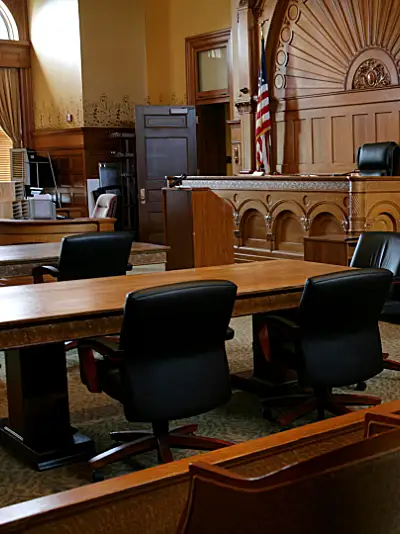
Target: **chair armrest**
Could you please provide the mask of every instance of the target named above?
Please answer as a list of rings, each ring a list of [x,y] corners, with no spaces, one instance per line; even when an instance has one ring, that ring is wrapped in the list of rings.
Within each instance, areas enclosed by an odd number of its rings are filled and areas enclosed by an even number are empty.
[[[111,336],[108,338],[107,337],[101,338],[92,338],[79,341],[79,346],[84,348],[93,350],[97,352],[106,358],[112,361],[116,362],[124,360],[123,351],[115,347],[119,340],[120,339]],[[107,339],[109,342],[107,344]]]
[[[53,266],[37,266],[32,269],[32,273],[33,279],[34,284],[42,283],[44,282],[44,278],[43,278],[46,274],[55,277],[53,278],[58,278],[60,274],[59,270],[57,267]]]
[[[300,330],[300,326],[294,321],[286,317],[278,315],[268,315],[267,320],[268,323],[274,322],[275,323],[279,326],[281,326],[285,328],[293,329],[294,332],[299,332]]]
[[[295,347],[300,339],[301,332],[300,327],[295,321],[284,316],[278,315],[270,315],[268,314],[263,325],[258,332],[258,337],[261,349],[267,361],[271,361],[272,355],[270,341],[270,330],[274,329],[274,337],[282,338],[286,342],[293,343]]]

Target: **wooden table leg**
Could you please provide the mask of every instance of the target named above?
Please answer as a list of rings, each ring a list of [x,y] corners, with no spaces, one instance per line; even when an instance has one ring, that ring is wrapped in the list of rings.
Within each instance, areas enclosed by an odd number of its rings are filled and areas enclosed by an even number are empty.
[[[0,434],[1,444],[11,452],[37,469],[42,470],[60,466],[88,459],[95,454],[93,441],[80,433],[70,425],[66,361],[64,343],[58,343],[10,350],[6,350],[6,369],[9,419],[1,421]]]
[[[261,348],[258,335],[261,327],[266,323],[262,314],[256,314],[252,316],[253,344],[253,370],[251,370],[235,373],[231,375],[232,387],[252,393],[262,397],[266,397],[279,394],[289,389],[297,386],[296,374],[293,372],[279,365],[273,364],[267,361]]]

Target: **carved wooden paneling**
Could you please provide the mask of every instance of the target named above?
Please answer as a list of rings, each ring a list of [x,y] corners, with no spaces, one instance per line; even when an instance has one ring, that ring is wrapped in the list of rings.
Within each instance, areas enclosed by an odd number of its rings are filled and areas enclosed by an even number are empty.
[[[186,184],[191,187],[209,187],[232,205],[234,214],[236,241],[235,257],[237,261],[245,261],[263,259],[270,257],[301,257],[303,253],[303,237],[349,233],[355,236],[366,230],[400,231],[400,177],[321,176],[279,176],[261,178],[215,177],[188,177]]]
[[[349,92],[339,95],[320,95],[312,99],[300,98],[278,103],[275,115],[275,126],[274,144],[276,148],[277,171],[284,173],[309,172],[349,172],[355,168],[355,157],[357,149],[362,143],[394,140],[399,143],[400,137],[400,87],[396,86],[385,89]]]
[[[400,61],[400,47],[398,42],[400,6],[399,0],[350,0],[346,2],[329,0],[289,0],[278,37],[273,76],[273,90],[276,98],[296,97],[320,93],[338,93],[346,89],[366,89],[384,87],[400,83],[396,67]]]
[[[269,76],[273,127],[273,159],[277,171],[284,173],[309,172],[346,172],[354,168],[356,150],[361,143],[388,140],[399,141],[400,61],[400,0],[259,0],[253,7],[248,3],[238,2],[237,15],[238,32],[236,45],[241,47],[233,69],[238,70],[244,87],[251,90],[241,94],[241,84],[237,88],[236,102],[244,126],[245,120],[250,124],[253,116],[252,97],[256,92],[255,85],[258,76],[254,72],[259,62],[257,51],[260,24],[266,41],[267,67]],[[243,125],[243,161],[250,162],[254,151],[254,141]],[[321,119],[325,117],[328,128],[323,132]]]

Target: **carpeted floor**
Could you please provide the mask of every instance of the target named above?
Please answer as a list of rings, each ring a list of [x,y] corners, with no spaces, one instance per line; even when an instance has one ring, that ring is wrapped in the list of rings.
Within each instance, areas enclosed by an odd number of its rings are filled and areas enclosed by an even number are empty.
[[[80,382],[76,354],[68,356],[68,374],[72,423],[84,433],[95,440],[98,452],[104,450],[113,445],[107,434],[112,430],[119,430],[133,428],[142,428],[147,425],[133,425],[126,422],[121,407],[104,394],[90,394]],[[85,484],[90,483],[87,473],[83,466],[72,466],[38,473],[22,465],[0,447],[0,506],[6,505],[61,491]],[[260,415],[260,406],[257,398],[242,392],[235,392],[230,404],[190,420],[199,424],[199,433],[233,441],[239,442],[281,431],[279,426],[262,419]],[[251,368],[251,318],[241,318],[232,320],[232,326],[235,330],[235,339],[228,343],[228,354],[231,370],[236,371]],[[385,401],[400,398],[400,373],[385,370],[380,376],[368,382],[368,393],[378,395]],[[116,464],[103,470],[107,478],[157,464],[155,453],[149,453],[136,459]],[[400,359],[400,327],[385,324],[381,326],[384,349],[393,358]],[[6,389],[4,383],[4,364],[0,370],[0,418],[7,415]],[[315,420],[315,415],[298,421],[297,426]],[[175,458],[183,457],[184,452],[176,452]]]

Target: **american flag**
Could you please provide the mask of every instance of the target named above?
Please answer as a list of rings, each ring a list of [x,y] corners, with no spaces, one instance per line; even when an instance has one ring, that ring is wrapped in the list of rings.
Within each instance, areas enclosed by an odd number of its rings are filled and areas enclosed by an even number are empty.
[[[269,95],[268,82],[266,68],[266,60],[264,39],[261,40],[261,62],[259,74],[257,106],[256,125],[256,154],[258,171],[259,170],[263,169],[266,174],[270,173],[270,141],[271,119],[269,101]]]

